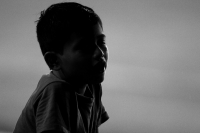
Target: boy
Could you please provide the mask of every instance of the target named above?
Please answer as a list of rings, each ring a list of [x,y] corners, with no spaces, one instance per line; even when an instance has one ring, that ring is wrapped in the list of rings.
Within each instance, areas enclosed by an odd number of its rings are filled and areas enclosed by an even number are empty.
[[[98,127],[109,118],[101,101],[102,91],[100,83],[104,80],[104,75],[107,64],[108,52],[105,42],[105,36],[103,32],[102,22],[96,13],[90,8],[74,2],[66,2],[52,5],[45,11],[41,12],[41,16],[37,22],[37,36],[44,59],[51,70],[50,74],[42,76],[35,91],[34,91],[22,112],[15,128],[14,133],[98,133]]]

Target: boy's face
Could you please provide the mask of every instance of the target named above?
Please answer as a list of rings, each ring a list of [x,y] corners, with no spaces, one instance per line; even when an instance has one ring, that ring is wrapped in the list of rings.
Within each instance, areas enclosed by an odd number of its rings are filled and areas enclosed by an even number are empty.
[[[60,59],[61,72],[64,77],[65,80],[69,82],[76,83],[86,84],[89,83],[101,83],[104,79],[105,70],[107,66],[108,55],[108,51],[107,47],[105,43],[105,36],[101,27],[98,23],[95,25],[91,26],[84,31],[83,30],[84,35],[73,34],[72,39],[68,42],[64,48],[63,54],[59,55]]]

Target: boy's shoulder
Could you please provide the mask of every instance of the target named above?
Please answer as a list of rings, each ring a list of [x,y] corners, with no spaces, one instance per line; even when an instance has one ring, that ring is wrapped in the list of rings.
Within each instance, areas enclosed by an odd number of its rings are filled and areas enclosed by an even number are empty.
[[[30,99],[31,99],[32,103],[34,104],[35,102],[42,97],[43,97],[47,96],[46,97],[54,95],[58,95],[63,93],[65,92],[67,94],[71,94],[69,93],[71,89],[70,84],[69,84],[65,81],[58,78],[54,75],[53,74],[51,71],[49,74],[47,74],[43,75],[39,81],[37,86]]]
[[[43,89],[50,85],[50,84],[53,85],[53,86],[58,84],[62,85],[66,84],[64,85],[69,84],[67,82],[58,78],[51,72],[48,74],[46,74],[42,76],[38,83],[36,90],[39,89]]]
[[[48,74],[46,74],[42,76],[38,83],[36,90],[39,91],[44,91],[42,90],[50,88],[53,89],[59,89],[57,90],[61,89],[60,90],[64,88],[66,91],[66,88],[69,92],[72,88],[73,90],[73,86],[72,86],[67,82],[66,81],[61,79],[57,77],[51,72]],[[91,92],[92,91],[93,93],[97,92],[96,93],[100,91],[101,94],[102,90],[102,87],[100,83],[98,84],[88,84],[88,86]]]
[[[75,93],[73,86],[72,86],[67,82],[58,78],[51,72],[48,74],[43,75],[39,81],[37,86],[31,97],[30,96],[31,101],[30,101],[33,105],[37,103],[37,102],[43,98],[48,99],[48,97],[52,97],[60,99],[65,98],[69,99],[73,99],[76,97],[77,93]],[[96,101],[98,99],[101,99],[102,93],[102,88],[101,84],[88,84],[88,89],[93,97],[95,97]]]
[[[48,74],[43,75],[39,81],[35,91],[33,93],[34,97],[37,99],[36,97],[43,95],[45,93],[51,94],[49,93],[51,93],[55,95],[64,93],[68,95],[72,94],[74,91],[73,87],[67,82],[64,80],[60,79],[57,77],[51,72]],[[89,89],[94,96],[97,97],[101,97],[102,93],[102,88],[101,84],[88,84]]]

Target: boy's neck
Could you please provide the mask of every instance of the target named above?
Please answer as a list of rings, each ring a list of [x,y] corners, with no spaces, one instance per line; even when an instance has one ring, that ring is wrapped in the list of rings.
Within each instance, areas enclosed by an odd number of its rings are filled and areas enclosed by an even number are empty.
[[[83,95],[84,95],[86,88],[87,85],[77,86],[73,85],[75,88],[75,90],[78,94]]]
[[[58,78],[64,80],[70,84],[74,87],[76,92],[81,95],[84,95],[87,85],[88,84],[75,84],[77,83],[74,84],[67,81],[61,76],[63,75],[59,75],[61,74],[57,71],[52,70],[52,74]]]

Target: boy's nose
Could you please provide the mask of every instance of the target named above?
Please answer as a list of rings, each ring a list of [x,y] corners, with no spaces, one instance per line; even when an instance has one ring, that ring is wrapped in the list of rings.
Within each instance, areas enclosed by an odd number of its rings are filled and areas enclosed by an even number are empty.
[[[104,53],[102,49],[98,46],[97,45],[94,53],[94,58],[98,59],[104,56]]]

